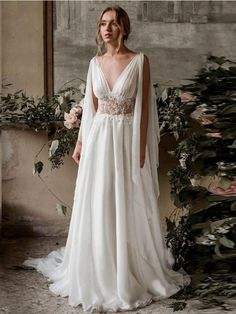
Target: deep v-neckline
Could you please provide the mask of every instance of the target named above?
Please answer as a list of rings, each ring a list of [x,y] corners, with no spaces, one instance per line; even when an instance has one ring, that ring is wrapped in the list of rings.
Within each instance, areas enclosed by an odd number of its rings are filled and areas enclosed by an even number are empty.
[[[133,62],[139,54],[140,53],[136,53],[134,57],[132,57],[132,58],[124,68],[119,75],[114,84],[112,88],[110,86],[108,82],[105,74],[103,70],[97,57],[95,55],[95,60],[101,73],[108,88],[110,93],[112,93],[114,90],[119,81],[123,75],[125,71]]]

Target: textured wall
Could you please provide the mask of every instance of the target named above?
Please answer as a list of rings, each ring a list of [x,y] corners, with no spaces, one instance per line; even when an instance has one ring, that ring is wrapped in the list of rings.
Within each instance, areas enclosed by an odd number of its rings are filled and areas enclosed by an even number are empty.
[[[47,186],[64,201],[70,205],[72,202],[74,185],[77,167],[74,165],[69,157],[65,162],[65,166],[60,170],[51,171],[50,166],[47,160],[47,138],[45,132],[37,133],[33,131],[10,129],[4,129],[1,133],[2,163],[2,183],[3,235],[21,234],[52,235],[62,234],[66,232],[66,227],[69,217],[65,218],[58,215],[55,207],[58,201],[48,190]],[[1,2],[2,8],[2,46],[2,56],[1,60],[3,65],[2,74],[6,81],[14,85],[7,90],[4,90],[5,93],[22,89],[29,95],[39,96],[43,96],[43,3],[39,1],[19,1],[7,2]],[[45,169],[42,174],[44,184],[37,176],[33,177],[32,172],[34,162],[34,158],[44,144],[46,145],[38,158],[45,163]]]
[[[204,62],[206,53],[211,52],[235,59],[236,6],[234,1],[132,1],[123,1],[119,4],[124,7],[130,15],[133,31],[127,44],[132,49],[137,51],[141,50],[149,56],[154,80],[158,82],[162,88],[167,85],[178,84],[193,76],[195,72]],[[35,155],[47,141],[46,134],[29,131],[11,129],[1,131],[2,160],[3,216],[6,234],[20,234],[53,235],[65,234],[67,230],[70,214],[65,218],[60,216],[56,213],[55,206],[58,201],[48,190],[47,186],[67,204],[72,205],[77,168],[69,156],[65,161],[65,165],[59,170],[50,171],[50,166],[47,162],[47,146],[39,156],[45,163],[45,169],[42,174],[43,182],[37,177],[32,177],[32,169]],[[1,45],[3,73],[3,77],[14,84],[8,91],[24,89],[28,95],[42,95],[43,91],[43,3],[38,1],[1,2],[2,9],[3,45]],[[97,52],[94,39],[96,23],[98,15],[111,2],[103,1],[98,2],[92,1],[57,1],[54,14],[55,46],[55,63],[56,89],[68,80],[78,77],[85,78],[89,59]],[[176,143],[171,140],[161,142],[160,179],[160,186],[161,190],[160,205],[162,218],[168,214],[172,207],[169,197],[169,187],[166,172],[172,165],[173,161],[166,151]]]
[[[204,63],[206,55],[211,52],[220,55],[225,55],[230,58],[235,58],[236,44],[235,38],[236,26],[236,1],[115,1],[121,6],[128,12],[131,22],[132,31],[127,43],[128,47],[136,51],[142,51],[148,55],[152,68],[153,79],[162,86],[186,83],[188,78],[193,76],[197,69]],[[85,79],[89,60],[96,52],[95,38],[96,30],[96,25],[100,12],[114,1],[59,1],[54,3],[55,67],[55,90],[62,86],[65,82],[78,77]]]

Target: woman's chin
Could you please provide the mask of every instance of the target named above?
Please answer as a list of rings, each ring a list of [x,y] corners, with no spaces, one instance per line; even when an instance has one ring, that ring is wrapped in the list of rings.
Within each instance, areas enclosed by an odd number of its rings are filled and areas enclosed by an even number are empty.
[[[114,41],[110,38],[105,38],[104,41],[106,43]]]

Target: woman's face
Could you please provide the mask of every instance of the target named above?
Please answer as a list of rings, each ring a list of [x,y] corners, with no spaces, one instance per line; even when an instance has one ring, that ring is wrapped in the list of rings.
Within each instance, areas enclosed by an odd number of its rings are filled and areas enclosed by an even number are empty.
[[[113,11],[108,11],[104,13],[101,19],[100,26],[100,30],[101,36],[103,40],[105,43],[109,43],[117,41],[120,33],[120,30],[115,18],[115,12]]]

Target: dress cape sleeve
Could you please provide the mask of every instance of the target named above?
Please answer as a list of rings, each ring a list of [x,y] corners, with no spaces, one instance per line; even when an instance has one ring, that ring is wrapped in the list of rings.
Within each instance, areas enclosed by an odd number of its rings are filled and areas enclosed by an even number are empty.
[[[91,59],[89,63],[89,65],[86,82],[86,86],[85,95],[84,99],[82,116],[81,123],[78,135],[78,139],[82,142],[82,149],[83,151],[87,143],[88,137],[96,111],[95,108],[93,100],[92,91],[92,86],[93,66],[93,59]]]
[[[159,165],[159,147],[160,135],[157,109],[155,93],[152,80],[152,76],[150,73],[150,81],[148,101],[149,110],[148,114],[147,144],[146,149],[148,152],[150,160],[151,172],[153,184],[156,194],[157,199],[159,195],[159,191],[158,176],[157,169]],[[134,115],[133,132],[132,157],[132,178],[135,183],[139,183],[140,178],[141,174],[140,161],[140,132],[142,103],[143,87],[143,73],[144,55],[142,52],[140,55],[138,67],[138,84]]]

